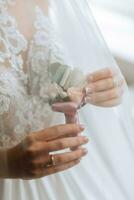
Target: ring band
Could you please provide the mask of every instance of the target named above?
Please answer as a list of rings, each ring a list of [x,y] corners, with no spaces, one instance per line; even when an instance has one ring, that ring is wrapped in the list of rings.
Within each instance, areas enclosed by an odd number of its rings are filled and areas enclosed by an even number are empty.
[[[55,166],[56,164],[55,159],[53,155],[51,155],[52,165]]]
[[[45,166],[48,167],[55,166],[56,164],[55,160],[53,155],[50,155],[50,162]]]
[[[55,166],[56,164],[55,159],[53,155],[49,155],[50,157],[50,161],[46,163],[43,163],[39,166],[41,166],[41,168],[45,168]]]

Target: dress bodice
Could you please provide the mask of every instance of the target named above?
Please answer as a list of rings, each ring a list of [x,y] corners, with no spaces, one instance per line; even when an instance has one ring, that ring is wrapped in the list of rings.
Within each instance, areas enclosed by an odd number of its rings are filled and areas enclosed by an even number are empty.
[[[51,33],[52,31],[49,19],[49,17],[44,14],[40,7],[37,6],[35,7],[36,17],[34,25],[35,30],[36,30],[30,42],[19,31],[15,17],[11,16],[8,11],[8,3],[14,3],[14,1],[0,0],[0,146],[11,146],[15,144],[23,138],[27,134],[32,131],[36,131],[48,127],[53,116],[51,108],[48,102],[48,98],[55,95],[55,85],[51,81],[48,66],[48,64],[53,63],[59,62],[61,58],[58,45],[55,39]],[[26,59],[24,60],[22,55],[24,51],[26,54]],[[24,64],[27,69],[27,72],[24,72]]]

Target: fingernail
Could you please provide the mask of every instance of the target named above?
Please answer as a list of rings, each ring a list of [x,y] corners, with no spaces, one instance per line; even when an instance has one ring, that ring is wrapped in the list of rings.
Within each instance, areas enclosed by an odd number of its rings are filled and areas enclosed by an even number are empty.
[[[79,164],[81,160],[79,159],[75,161],[74,165],[75,165]]]
[[[88,95],[92,93],[92,88],[90,87],[86,87],[85,89],[86,95]]]
[[[83,150],[82,150],[84,155],[86,155],[88,152],[88,150],[84,148]]]
[[[83,124],[79,124],[79,128],[83,131],[85,129],[85,125]]]
[[[87,136],[83,136],[84,143],[85,141],[86,143],[89,142],[89,138]]]

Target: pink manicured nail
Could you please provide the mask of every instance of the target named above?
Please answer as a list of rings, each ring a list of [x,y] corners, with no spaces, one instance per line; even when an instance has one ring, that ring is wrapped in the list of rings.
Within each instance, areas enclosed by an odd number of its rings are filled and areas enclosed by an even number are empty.
[[[89,138],[87,136],[83,136],[83,138],[86,143],[89,142]]]
[[[85,129],[85,125],[84,124],[80,124],[79,126],[81,130],[84,130]]]
[[[86,95],[88,95],[92,93],[92,88],[90,87],[86,87],[85,89]]]
[[[82,150],[85,156],[88,152],[88,150],[86,148],[83,148]]]

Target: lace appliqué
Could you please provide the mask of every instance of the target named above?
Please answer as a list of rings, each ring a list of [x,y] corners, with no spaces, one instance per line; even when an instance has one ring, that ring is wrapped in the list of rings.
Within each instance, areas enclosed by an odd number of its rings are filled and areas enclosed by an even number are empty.
[[[52,82],[52,80],[50,70],[50,65],[63,62],[63,57],[61,53],[61,48],[59,44],[56,40],[54,31],[51,25],[51,23],[48,17],[44,16],[44,15],[41,10],[37,7],[36,9],[37,15],[37,19],[35,23],[36,34],[35,34],[30,46],[29,53],[28,63],[30,76],[29,76],[32,94],[36,94],[38,90],[38,95],[39,95],[41,99],[42,97],[47,104],[49,100],[50,100],[55,98],[60,91],[61,89],[57,84]]]
[[[0,73],[0,118],[1,116],[0,125],[0,146],[10,146],[14,145],[20,141],[24,136],[30,132],[40,130],[45,128],[50,125],[53,113],[49,104],[50,98],[54,98],[59,90],[56,84],[51,82],[51,75],[49,72],[49,66],[54,63],[62,62],[61,53],[62,52],[58,52],[59,46],[54,38],[52,32],[50,22],[48,17],[44,15],[40,8],[36,7],[36,14],[37,18],[35,22],[35,33],[32,40],[28,45],[27,41],[17,28],[17,24],[15,19],[9,15],[6,6],[5,1],[0,1],[1,8],[0,9],[0,70],[5,72]],[[27,67],[28,71],[26,75],[23,70],[23,65],[24,65],[21,53],[27,50],[28,54]]]

